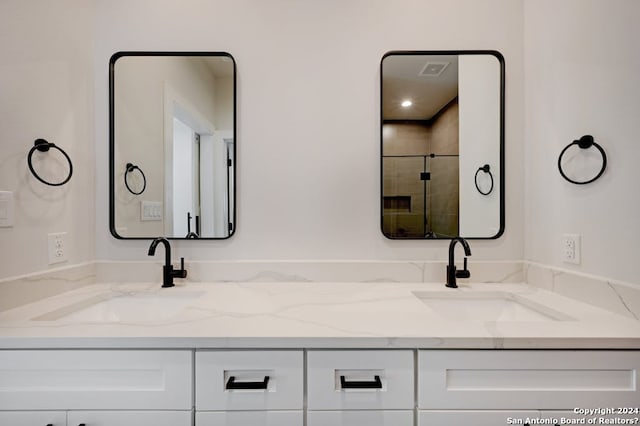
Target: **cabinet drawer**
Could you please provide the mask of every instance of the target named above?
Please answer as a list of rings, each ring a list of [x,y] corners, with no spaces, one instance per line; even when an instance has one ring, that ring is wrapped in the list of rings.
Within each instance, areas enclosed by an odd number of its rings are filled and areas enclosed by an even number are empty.
[[[475,411],[471,410],[467,411],[437,411],[418,411],[418,426],[467,426],[471,425],[476,426],[491,426],[515,424],[525,424],[526,419],[535,419],[530,422],[541,418],[540,412],[536,411]]]
[[[356,410],[352,411],[309,411],[307,418],[307,426],[359,426],[363,425],[370,426],[413,426],[413,412],[408,410],[393,411],[377,410]]]
[[[412,409],[414,405],[414,385],[413,352],[408,350],[364,350],[326,351],[308,351],[307,361],[308,399],[308,409],[315,410],[370,409],[375,410]]]
[[[0,352],[0,410],[63,409],[162,409],[169,410],[192,409],[192,360],[190,351],[90,350],[37,350],[33,351],[8,350]]]
[[[199,426],[292,426],[303,426],[303,413],[300,409],[299,411],[239,411],[217,412],[196,412],[196,425]]]
[[[196,356],[196,410],[288,410],[303,409],[303,351],[197,351]]]
[[[422,409],[570,409],[576,407],[594,407],[636,405],[640,398],[640,389],[636,388],[640,366],[640,351],[556,351],[552,350],[524,351],[426,350],[419,351],[418,360],[418,406]]]

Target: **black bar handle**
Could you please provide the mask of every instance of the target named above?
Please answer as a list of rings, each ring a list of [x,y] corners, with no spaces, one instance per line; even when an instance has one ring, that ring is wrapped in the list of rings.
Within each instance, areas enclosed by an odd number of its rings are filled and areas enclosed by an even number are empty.
[[[346,389],[382,389],[382,383],[379,375],[375,375],[373,381],[347,381],[344,376],[340,376],[340,380],[341,388]]]
[[[253,382],[235,382],[235,376],[230,376],[227,382],[225,387],[227,390],[232,389],[267,389],[268,383],[270,378],[267,376],[264,377],[263,381]]]

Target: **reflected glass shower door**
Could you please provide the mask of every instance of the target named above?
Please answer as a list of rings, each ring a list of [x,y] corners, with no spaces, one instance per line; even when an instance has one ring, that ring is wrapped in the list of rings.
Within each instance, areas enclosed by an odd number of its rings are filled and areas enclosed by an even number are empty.
[[[458,155],[442,156],[410,155],[406,156],[383,156],[383,188],[382,225],[384,234],[392,238],[450,238],[458,235],[459,188],[458,163]]]
[[[427,215],[429,222],[427,231],[430,237],[437,238],[452,238],[459,235],[459,157],[456,155],[437,155],[433,158],[428,158],[428,167],[430,171],[430,182],[428,190],[428,202]]]
[[[384,235],[394,238],[423,238],[426,230],[426,181],[421,180],[421,176],[425,171],[425,156],[388,156],[383,158],[383,208],[382,223]]]

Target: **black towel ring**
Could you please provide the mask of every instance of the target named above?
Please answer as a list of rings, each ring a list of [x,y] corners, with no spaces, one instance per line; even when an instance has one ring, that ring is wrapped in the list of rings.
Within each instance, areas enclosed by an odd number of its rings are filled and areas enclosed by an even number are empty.
[[[478,192],[485,196],[490,194],[492,191],[494,187],[494,179],[492,174],[490,170],[490,166],[489,164],[485,164],[484,166],[478,168],[478,169],[475,174],[474,181],[475,179],[475,185]],[[488,174],[490,178],[491,182],[491,184],[490,188],[487,192],[483,192],[480,188],[478,184],[478,175],[480,171],[482,171]]]
[[[129,192],[130,192],[135,195],[139,195],[143,193],[146,188],[146,177],[142,171],[137,165],[133,165],[132,163],[127,163],[126,166],[126,170],[124,175],[124,179],[125,185]],[[138,192],[133,191],[129,185],[128,182],[128,174],[132,172],[137,169],[139,171],[142,176],[143,180],[143,188]]]
[[[558,168],[561,175],[564,179],[571,183],[579,185],[587,184],[593,182],[602,176],[606,168],[607,162],[606,154],[603,148],[595,142],[593,136],[589,135],[584,135],[579,140],[575,140],[564,148],[561,152],[558,159]],[[564,172],[561,161],[566,151],[573,145],[578,145],[580,149],[587,149],[593,146],[599,151],[602,157],[602,167],[596,176],[586,181],[576,181],[569,178]]]
[[[30,150],[28,154],[27,161],[29,169],[36,179],[43,183],[47,185],[54,186],[61,186],[67,183],[71,179],[73,171],[73,166],[72,162],[70,158],[64,150],[54,144],[49,142],[44,139],[39,139],[34,140],[34,146]],[[54,148],[61,152],[69,163],[69,174],[63,181],[56,183],[49,182],[41,178],[36,172],[33,167],[32,163],[32,159],[33,153],[37,150],[41,152],[47,152],[50,148]]]

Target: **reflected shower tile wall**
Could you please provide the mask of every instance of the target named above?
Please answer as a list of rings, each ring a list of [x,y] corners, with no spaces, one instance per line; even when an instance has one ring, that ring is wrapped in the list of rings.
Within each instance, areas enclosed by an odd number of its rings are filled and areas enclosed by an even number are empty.
[[[636,284],[619,282],[604,278],[575,273],[565,270],[527,262],[524,266],[527,283],[542,288],[558,293],[563,295],[607,310],[631,318],[640,319],[640,285]]]
[[[439,236],[458,236],[459,197],[459,157],[437,157],[429,160],[429,166],[431,173],[431,178],[428,216],[430,223],[430,230]],[[457,98],[439,112],[432,125],[432,152],[439,155],[457,155],[459,151],[459,131],[458,127],[459,115]]]

